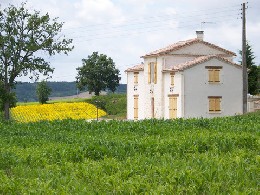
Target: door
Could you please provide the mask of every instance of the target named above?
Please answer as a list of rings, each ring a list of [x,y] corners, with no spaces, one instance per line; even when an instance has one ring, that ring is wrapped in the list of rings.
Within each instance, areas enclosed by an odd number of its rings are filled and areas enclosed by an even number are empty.
[[[154,118],[154,97],[152,97],[151,100],[151,118]]]
[[[177,97],[171,97],[170,95],[169,100],[169,118],[172,119],[177,118]]]
[[[138,96],[134,96],[134,119],[138,119]]]

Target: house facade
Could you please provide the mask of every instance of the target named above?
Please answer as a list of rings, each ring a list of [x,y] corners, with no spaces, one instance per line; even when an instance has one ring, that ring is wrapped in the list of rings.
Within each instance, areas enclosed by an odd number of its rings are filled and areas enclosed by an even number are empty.
[[[186,118],[201,117],[208,117],[229,116],[242,113],[242,66],[233,62],[233,59],[236,54],[230,51],[203,40],[203,31],[197,31],[197,37],[193,39],[178,42],[161,49],[152,52],[142,56],[144,62],[126,70],[127,76],[127,119],[136,119],[157,118],[170,119],[182,117]]]

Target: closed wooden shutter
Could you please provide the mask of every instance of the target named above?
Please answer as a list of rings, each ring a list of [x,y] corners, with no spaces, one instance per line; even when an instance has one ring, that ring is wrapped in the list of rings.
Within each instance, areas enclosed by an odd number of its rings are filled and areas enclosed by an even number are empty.
[[[220,70],[216,69],[214,71],[214,82],[220,82],[220,78],[219,73],[220,75]]]
[[[221,111],[220,105],[221,101],[221,98],[216,98],[215,101],[215,111],[217,112]]]
[[[157,63],[155,61],[154,66],[154,84],[158,83],[157,82]]]
[[[172,119],[176,118],[177,116],[177,97],[169,97],[169,118]]]
[[[214,112],[215,110],[215,99],[213,98],[209,98],[209,110],[210,112]]]
[[[218,97],[210,96],[212,97],[208,97],[209,101],[209,112],[214,112],[212,113],[216,112],[220,112],[221,110],[221,98],[223,97],[219,96],[216,96]]]
[[[134,96],[134,119],[138,119],[138,96]]]
[[[214,70],[213,69],[209,69],[208,71],[209,75],[209,82],[214,82]]]
[[[151,63],[148,63],[148,82],[150,85],[151,81]]]
[[[171,73],[171,85],[174,86],[174,75],[175,74]]]

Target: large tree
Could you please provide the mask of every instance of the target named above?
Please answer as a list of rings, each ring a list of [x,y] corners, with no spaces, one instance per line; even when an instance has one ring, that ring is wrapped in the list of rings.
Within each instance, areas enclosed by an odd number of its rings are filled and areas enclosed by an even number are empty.
[[[10,118],[9,110],[10,104],[9,98],[11,90],[15,83],[15,79],[20,76],[28,76],[37,80],[40,74],[47,76],[55,70],[51,67],[49,62],[45,61],[44,55],[52,56],[58,53],[64,53],[66,54],[74,48],[71,46],[72,40],[59,35],[61,31],[63,24],[58,22],[58,18],[51,19],[48,14],[42,15],[37,11],[32,11],[32,12],[25,8],[25,3],[23,3],[18,7],[11,5],[4,9],[0,9],[0,81],[3,83],[4,93],[3,97],[5,114],[5,120]]]
[[[91,93],[93,92],[98,96],[102,90],[110,89],[113,93],[119,85],[119,70],[115,68],[115,64],[111,58],[106,56],[107,55],[101,54],[99,56],[98,52],[93,52],[93,54],[89,56],[88,55],[88,59],[82,59],[83,66],[78,68],[77,67],[78,74],[76,78],[77,80],[77,87],[81,90],[87,87],[88,91]]]
[[[255,57],[253,50],[251,45],[247,42],[246,45],[246,62],[248,70],[248,93],[254,95],[258,93],[258,88],[259,72],[258,67],[255,63],[254,61]],[[239,52],[242,57],[242,51],[240,50]],[[242,64],[241,60],[240,63]]]
[[[50,95],[52,90],[51,89],[47,84],[47,82],[43,80],[42,82],[41,80],[41,82],[37,84],[36,92],[38,99],[39,103],[43,104],[47,103],[47,102],[49,99],[49,95]]]

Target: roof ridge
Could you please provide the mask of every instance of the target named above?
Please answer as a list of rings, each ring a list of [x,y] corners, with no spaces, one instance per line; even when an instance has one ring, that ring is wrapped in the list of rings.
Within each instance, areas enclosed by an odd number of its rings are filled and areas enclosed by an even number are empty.
[[[203,63],[213,58],[216,58],[223,61],[238,67],[242,67],[240,65],[233,62],[232,61],[225,58],[219,55],[207,55],[203,56],[200,56],[195,58],[195,59],[182,63],[176,65],[169,69],[167,70],[174,70],[172,71],[176,70],[174,71],[180,70],[184,70],[188,68],[192,67],[198,64]]]
[[[199,43],[199,42],[203,44],[207,45],[216,49],[219,50],[223,51],[223,52],[233,56],[235,56],[237,55],[233,52],[223,48],[214,44],[197,38],[192,38],[194,39],[189,39],[185,41],[179,41],[175,43],[174,43],[162,48],[149,53],[140,57],[145,57],[159,55],[167,54],[169,52],[178,50],[184,47],[194,43]]]

